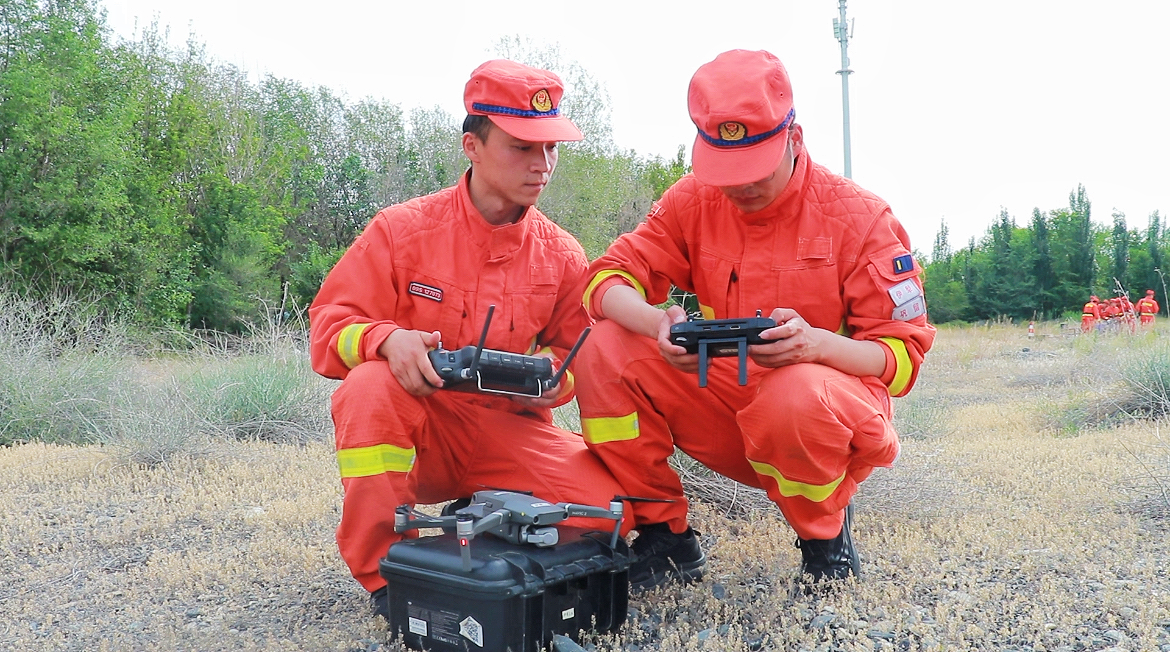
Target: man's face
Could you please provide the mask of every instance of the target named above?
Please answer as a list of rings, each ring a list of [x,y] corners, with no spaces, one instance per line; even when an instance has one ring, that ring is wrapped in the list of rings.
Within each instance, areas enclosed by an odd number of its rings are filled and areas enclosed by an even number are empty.
[[[721,186],[720,189],[733,205],[746,214],[756,212],[768,207],[785,188],[793,173],[796,153],[802,141],[801,127],[797,125],[784,133],[789,142],[778,166],[768,177],[751,183],[731,186]]]
[[[491,126],[486,141],[472,134],[464,134],[463,144],[465,152],[474,165],[473,177],[482,184],[482,188],[498,200],[518,206],[527,207],[535,204],[540,194],[548,183],[558,160],[557,142],[534,142],[517,139],[497,127]]]

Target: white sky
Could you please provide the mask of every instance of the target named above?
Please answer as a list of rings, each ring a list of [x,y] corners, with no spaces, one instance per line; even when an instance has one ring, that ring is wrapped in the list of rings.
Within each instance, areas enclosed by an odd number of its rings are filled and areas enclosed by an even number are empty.
[[[1046,210],[1067,206],[1069,191],[1084,183],[1098,222],[1110,223],[1112,210],[1125,212],[1130,226],[1144,227],[1153,209],[1170,215],[1170,38],[1170,3],[1160,0],[989,0],[958,2],[919,0],[851,0],[847,9],[856,26],[849,48],[853,179],[888,201],[909,232],[914,246],[928,254],[941,220],[946,219],[955,249],[983,233],[1004,206],[1024,226],[1034,206]],[[689,149],[696,133],[686,111],[686,88],[694,70],[723,51],[735,48],[770,50],[784,62],[793,81],[796,109],[813,159],[840,173],[843,169],[839,46],[832,33],[836,0],[787,0],[704,3],[624,0],[504,2],[357,0],[305,3],[265,0],[104,0],[110,26],[122,37],[157,18],[178,45],[192,32],[215,59],[235,64],[257,76],[267,74],[325,86],[353,100],[372,95],[404,106],[440,107],[462,119],[462,89],[472,69],[491,57],[501,36],[521,36],[542,44],[558,44],[565,60],[576,60],[609,90],[616,144],[639,153],[672,157],[681,143]]]

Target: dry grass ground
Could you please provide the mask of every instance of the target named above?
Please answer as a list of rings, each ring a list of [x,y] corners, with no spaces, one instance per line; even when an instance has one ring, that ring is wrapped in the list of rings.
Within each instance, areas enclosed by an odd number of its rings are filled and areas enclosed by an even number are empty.
[[[1077,380],[1078,368],[1104,374],[1118,354],[1161,341],[1146,337],[1072,337],[1045,323],[1034,341],[1019,326],[942,330],[913,397],[897,402],[904,453],[894,469],[875,473],[859,497],[855,535],[864,559],[865,580],[807,596],[795,584],[799,555],[790,528],[750,490],[697,505],[694,518],[711,560],[704,582],[632,598],[630,618],[619,635],[589,639],[598,650],[1061,650],[1170,650],[1169,444],[1158,422],[1114,420],[1105,428],[1084,428],[1075,415],[1099,387]],[[0,650],[401,650],[367,610],[364,593],[349,577],[332,541],[341,499],[331,448],[323,437],[301,445],[223,440],[191,457],[174,453],[155,466],[127,463],[107,447],[19,444],[0,451]]]

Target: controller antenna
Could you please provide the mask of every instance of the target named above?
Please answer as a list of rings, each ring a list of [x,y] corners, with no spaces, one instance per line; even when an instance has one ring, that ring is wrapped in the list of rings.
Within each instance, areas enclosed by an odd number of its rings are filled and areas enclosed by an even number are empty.
[[[571,362],[572,361],[591,330],[591,327],[586,327],[579,337],[577,341],[564,360],[560,369],[549,382],[551,387],[558,385],[561,379],[568,369]]]
[[[470,366],[466,371],[465,379],[470,379],[475,378],[480,358],[484,348],[493,313],[495,309],[495,305],[491,304],[488,309],[482,334]]]

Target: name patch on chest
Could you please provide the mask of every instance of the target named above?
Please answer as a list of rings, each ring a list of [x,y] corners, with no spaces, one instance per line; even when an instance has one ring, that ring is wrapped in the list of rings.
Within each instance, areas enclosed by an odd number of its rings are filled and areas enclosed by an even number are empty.
[[[430,299],[441,303],[443,296],[443,292],[441,289],[416,282],[411,282],[408,286],[408,293],[414,295]]]

